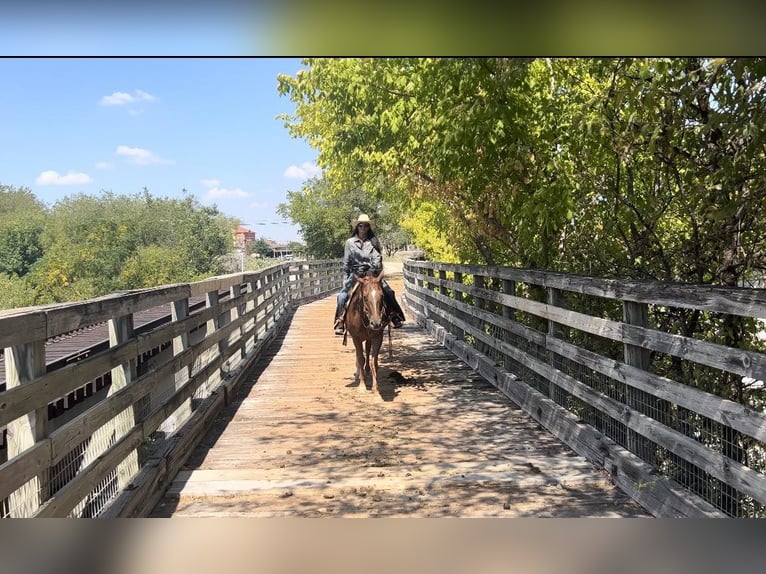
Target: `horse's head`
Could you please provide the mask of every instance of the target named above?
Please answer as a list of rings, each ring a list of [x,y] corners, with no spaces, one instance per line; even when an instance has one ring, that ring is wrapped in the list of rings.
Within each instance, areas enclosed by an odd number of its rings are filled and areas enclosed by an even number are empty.
[[[383,276],[382,272],[376,276],[370,273],[363,277],[355,277],[360,284],[362,305],[363,311],[363,320],[366,327],[372,330],[382,330],[384,326],[384,321],[385,317],[384,312],[385,307],[384,302],[384,294],[381,283]]]

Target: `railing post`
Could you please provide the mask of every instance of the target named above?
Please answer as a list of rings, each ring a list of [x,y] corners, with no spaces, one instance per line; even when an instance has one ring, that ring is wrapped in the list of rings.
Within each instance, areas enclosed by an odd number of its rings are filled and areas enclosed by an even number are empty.
[[[235,359],[235,356],[227,357],[228,369],[230,371],[235,368],[244,360],[245,356],[244,323],[239,327],[239,335],[234,331],[230,336],[229,345],[236,343],[240,343],[240,350],[239,357]],[[230,321],[233,322],[243,316],[245,311],[245,303],[238,303],[230,313]],[[242,288],[241,284],[235,284],[230,287],[230,296],[233,300],[239,298],[242,293]]]
[[[502,292],[505,294],[515,296],[516,292],[516,282],[513,280],[503,279],[502,286]],[[515,309],[503,303],[502,308],[502,317],[508,321],[515,321],[516,315]],[[511,344],[513,339],[508,329],[504,327],[503,332],[503,342]],[[508,369],[509,363],[508,365],[509,358],[504,352],[502,355],[504,368]]]
[[[566,300],[563,292],[557,288],[547,287],[547,301],[548,305],[562,308],[566,307]],[[551,381],[549,384],[549,398],[566,407],[566,394],[562,391]],[[565,330],[562,325],[549,319],[548,322],[548,336],[555,338],[563,338],[565,334]],[[548,355],[549,362],[556,370],[563,370],[563,362],[558,354],[549,350]]]
[[[175,432],[180,426],[181,422],[186,420],[191,414],[191,399],[188,399],[161,425],[160,430],[168,434]],[[188,297],[171,303],[171,318],[174,323],[182,321],[189,316],[189,306]],[[189,341],[188,332],[184,332],[178,336],[173,338],[172,345],[173,357],[177,356],[184,352],[189,346]],[[173,392],[178,390],[184,386],[190,379],[190,370],[188,365],[182,367],[174,374],[173,387]],[[164,401],[172,393],[164,392],[160,398]],[[151,405],[154,407],[154,400]]]
[[[486,287],[486,277],[484,276],[474,274],[474,288],[483,289]],[[479,310],[484,310],[486,307],[486,301],[474,293],[474,306]],[[482,354],[486,354],[487,348],[485,344],[477,338],[474,343],[474,348]],[[472,322],[476,328],[483,332],[484,330],[484,320],[476,316]]]
[[[112,318],[108,322],[110,347],[115,347],[130,340],[134,333],[134,327],[133,314]],[[112,383],[106,396],[110,396],[129,385],[136,376],[136,360],[133,359],[112,369],[111,374]],[[136,423],[134,407],[130,406],[119,413],[113,419],[112,426],[114,437],[113,442],[118,440],[133,429]],[[137,451],[133,450],[117,467],[118,488],[122,489],[126,487],[139,470]]]
[[[9,389],[29,382],[45,373],[45,340],[39,340],[31,343],[5,348],[4,354],[6,366],[6,388]],[[7,438],[8,460],[20,454],[46,436],[47,416],[47,409],[40,408],[9,423],[7,427]],[[47,499],[49,483],[47,475],[48,469],[42,469],[41,473],[11,494],[9,498],[10,516],[22,518],[33,516],[43,501]]]
[[[626,324],[644,327],[649,327],[648,304],[629,301],[623,301],[623,319]],[[649,350],[632,344],[624,343],[624,359],[626,364],[643,370],[650,370],[651,355]],[[644,441],[640,435],[628,428],[626,429],[627,449],[645,459],[646,454],[642,452],[642,445]],[[640,411],[640,391],[626,384],[626,406]]]
[[[442,281],[446,281],[447,277],[447,275],[446,270],[440,268],[439,273],[439,277]],[[441,285],[440,288],[440,293],[443,295],[447,296],[449,295],[449,291],[447,287],[445,285]]]
[[[453,327],[455,336],[461,341],[465,343],[465,331],[456,327]],[[464,300],[464,295],[462,291],[456,289],[453,293],[453,299],[462,303]],[[463,273],[458,271],[454,271],[454,282],[459,284],[463,284]]]
[[[204,384],[201,384],[197,390],[197,398],[204,399],[208,397],[210,393],[221,381],[221,369],[219,369],[211,375]],[[217,312],[213,317],[206,322],[206,337],[209,337],[217,331],[223,319]],[[201,368],[213,361],[223,352],[221,346],[223,342],[210,347],[205,354],[206,359],[200,367]],[[206,292],[206,307],[211,308],[217,308],[220,298],[218,290]]]
[[[515,296],[516,292],[516,282],[513,280],[503,279],[503,293],[510,295]],[[515,320],[516,315],[515,313],[515,309],[503,304],[502,315],[505,319]]]

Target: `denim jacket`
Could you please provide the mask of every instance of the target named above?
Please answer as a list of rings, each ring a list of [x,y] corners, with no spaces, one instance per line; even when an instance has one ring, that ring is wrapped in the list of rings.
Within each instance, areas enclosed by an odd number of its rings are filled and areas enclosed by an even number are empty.
[[[345,243],[342,270],[347,279],[353,274],[361,275],[368,269],[377,274],[382,270],[382,257],[379,251],[375,249],[373,243],[368,239],[363,242],[359,237],[355,235],[349,238]]]

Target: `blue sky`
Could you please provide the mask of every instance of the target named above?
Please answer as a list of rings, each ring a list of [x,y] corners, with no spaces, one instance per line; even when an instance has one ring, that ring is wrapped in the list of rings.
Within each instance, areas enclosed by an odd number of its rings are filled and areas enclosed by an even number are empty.
[[[222,212],[239,218],[260,236],[280,241],[301,240],[296,226],[283,223],[275,208],[286,200],[287,190],[300,190],[304,179],[320,174],[315,165],[316,153],[305,141],[292,138],[276,115],[294,111],[289,98],[279,96],[276,87],[278,73],[293,75],[302,67],[300,58],[0,58],[0,76],[3,88],[0,92],[0,184],[30,188],[39,199],[50,205],[65,196],[78,193],[97,194],[106,189],[118,194],[134,194],[146,187],[155,196],[180,196],[184,188],[206,205],[216,204]]]

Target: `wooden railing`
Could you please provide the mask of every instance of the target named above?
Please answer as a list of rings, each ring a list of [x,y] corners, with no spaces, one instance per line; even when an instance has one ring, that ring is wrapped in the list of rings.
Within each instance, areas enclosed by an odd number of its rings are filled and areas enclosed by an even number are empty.
[[[247,367],[282,329],[293,306],[338,289],[342,281],[340,261],[286,262],[257,272],[227,275],[196,282],[114,294],[89,301],[0,312],[0,348],[4,349],[5,388],[0,393],[0,428],[6,428],[6,448],[0,463],[0,513],[3,517],[96,516],[143,516],[150,510],[220,408],[226,403]],[[67,361],[47,359],[45,352],[62,339],[91,341]],[[101,326],[107,341],[92,341],[92,333]],[[153,317],[138,327],[137,318],[147,313]]]
[[[725,344],[733,324],[748,324],[750,339],[762,326],[761,318],[766,317],[766,292],[762,290],[611,280],[519,269],[407,261],[404,270],[406,300],[420,324],[575,451],[608,471],[615,483],[656,516],[766,516],[766,417],[763,412],[766,357],[754,344],[749,350]],[[707,322],[713,341],[684,335],[677,326],[684,317]],[[740,395],[739,402],[726,395]]]

